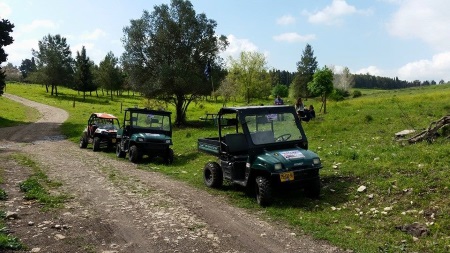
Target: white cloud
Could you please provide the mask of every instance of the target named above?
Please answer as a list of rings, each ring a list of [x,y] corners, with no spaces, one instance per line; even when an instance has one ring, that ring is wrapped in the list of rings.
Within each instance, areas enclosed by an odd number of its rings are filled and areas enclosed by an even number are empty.
[[[11,8],[6,3],[0,2],[0,19],[8,19],[9,16],[12,12]]]
[[[373,13],[371,10],[359,10],[355,7],[351,5],[347,4],[346,0],[333,0],[331,4],[327,6],[323,9],[314,13],[310,13],[306,11],[302,12],[308,16],[308,21],[312,23],[331,25],[338,25],[342,23],[342,17],[347,15],[356,14],[354,13],[361,14],[365,15]]]
[[[286,33],[274,36],[273,39],[276,41],[283,41],[291,43],[296,42],[305,42],[310,41],[315,39],[316,37],[314,34],[302,35],[293,32],[291,33]]]
[[[448,0],[429,0],[425,1],[419,0],[410,0],[408,1],[402,1],[398,2],[399,8],[394,14],[388,23],[387,28],[391,35],[406,38],[417,38],[432,46],[436,50],[450,50],[450,45],[448,42],[450,39],[450,33],[447,25],[450,23],[450,6]]]
[[[33,20],[31,24],[23,26],[20,27],[20,32],[22,33],[26,33],[34,31],[40,29],[54,29],[58,28],[58,25],[52,21],[50,20]]]
[[[225,52],[222,53],[221,56],[226,59],[230,56],[234,58],[238,57],[242,51],[257,51],[258,47],[250,41],[247,39],[240,39],[231,34],[227,36],[229,44]]]
[[[32,49],[38,50],[38,40],[36,39],[29,39],[27,40],[20,40],[14,41],[14,43],[6,47],[5,48],[6,53],[8,54],[8,58],[7,62],[11,62],[14,65],[19,66],[24,59],[31,59],[32,55]]]
[[[82,40],[96,40],[102,37],[104,37],[108,34],[106,32],[98,28],[93,31],[89,33],[84,33],[80,36]]]
[[[378,76],[382,76],[382,72],[378,67],[374,66],[368,66],[370,67],[360,69],[355,72],[355,74],[365,74],[369,73],[371,75]]]
[[[407,80],[411,81],[416,80],[433,80],[438,81],[443,78],[446,81],[450,80],[450,51],[440,53],[433,56],[431,60],[425,59],[409,63],[401,67],[398,71],[398,77],[403,80]]]
[[[277,19],[277,24],[282,25],[288,25],[293,24],[297,21],[296,20],[293,16],[289,15],[285,15]]]

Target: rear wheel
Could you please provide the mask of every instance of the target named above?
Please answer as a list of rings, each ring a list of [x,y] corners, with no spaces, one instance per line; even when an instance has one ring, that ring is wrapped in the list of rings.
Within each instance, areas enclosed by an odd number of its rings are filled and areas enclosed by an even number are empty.
[[[132,145],[129,150],[129,160],[133,163],[137,163],[139,162],[141,157],[140,152],[137,146],[136,145]]]
[[[208,162],[205,166],[203,171],[204,181],[205,185],[211,188],[220,188],[223,184],[223,177],[222,170],[219,164],[215,162]]]
[[[117,143],[116,146],[116,156],[119,158],[125,158],[126,154],[124,151],[122,151],[120,143]]]
[[[270,205],[272,201],[272,187],[269,180],[266,177],[262,176],[257,176],[256,179],[255,189],[256,191],[256,199],[258,204],[263,207]]]
[[[86,148],[88,144],[88,142],[85,136],[83,136],[80,138],[80,142],[79,144],[80,148]]]
[[[98,137],[94,137],[93,142],[93,151],[95,151],[95,152],[100,150],[100,145],[101,139]]]

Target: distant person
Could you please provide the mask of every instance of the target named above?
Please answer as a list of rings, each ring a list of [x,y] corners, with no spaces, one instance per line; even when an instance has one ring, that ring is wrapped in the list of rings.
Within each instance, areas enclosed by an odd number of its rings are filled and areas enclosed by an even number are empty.
[[[275,105],[283,105],[284,103],[283,99],[278,95],[277,94],[277,98],[275,100]]]
[[[308,111],[309,114],[311,119],[316,117],[315,111],[313,105],[310,105]]]
[[[294,106],[297,113],[300,118],[303,117],[304,117],[304,112],[305,108],[301,97],[299,97],[296,102]]]

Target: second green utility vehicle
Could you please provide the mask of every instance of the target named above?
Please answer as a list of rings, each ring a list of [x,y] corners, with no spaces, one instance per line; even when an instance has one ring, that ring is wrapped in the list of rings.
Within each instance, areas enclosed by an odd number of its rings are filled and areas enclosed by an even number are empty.
[[[117,135],[118,142],[116,146],[116,155],[120,158],[125,158],[128,152],[130,162],[137,163],[146,155],[151,159],[157,157],[163,158],[166,164],[171,164],[174,159],[174,153],[171,147],[173,145],[172,140],[172,135],[171,112],[158,110],[154,110],[139,108],[129,108],[125,110],[123,125],[122,128],[118,130]]]
[[[218,161],[210,161],[204,166],[203,173],[204,182],[209,187],[218,188],[222,186],[224,180],[254,190],[258,204],[265,206],[271,204],[273,189],[279,186],[293,186],[299,188],[303,188],[308,196],[315,198],[319,197],[321,189],[319,171],[323,166],[318,155],[308,149],[308,140],[293,106],[253,106],[249,107],[233,107],[221,108],[216,117],[218,126],[218,137],[214,137],[198,139],[198,150],[216,156]]]

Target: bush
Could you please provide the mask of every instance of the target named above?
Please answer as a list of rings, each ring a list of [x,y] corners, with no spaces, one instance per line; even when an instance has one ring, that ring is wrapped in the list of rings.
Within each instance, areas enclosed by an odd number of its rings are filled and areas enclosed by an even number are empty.
[[[342,89],[334,89],[333,93],[330,95],[330,99],[336,101],[341,101],[350,96],[350,95],[349,91]]]
[[[361,97],[362,95],[361,91],[357,90],[356,90],[354,91],[353,92],[353,98]]]

